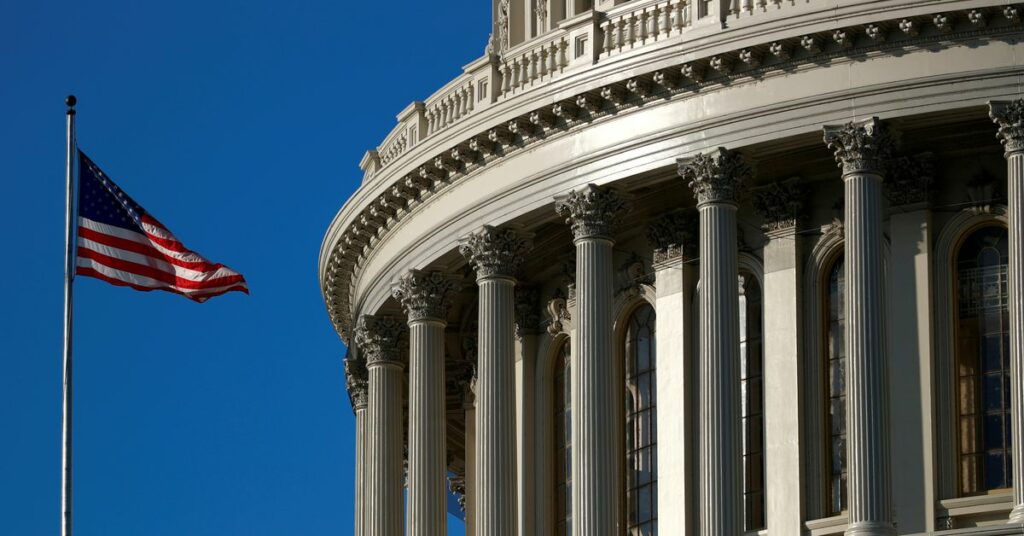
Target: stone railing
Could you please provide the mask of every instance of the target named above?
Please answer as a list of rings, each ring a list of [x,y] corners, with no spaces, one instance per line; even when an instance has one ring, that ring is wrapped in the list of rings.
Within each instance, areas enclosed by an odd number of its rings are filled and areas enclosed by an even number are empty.
[[[409,147],[410,130],[403,125],[400,125],[401,128],[397,128],[393,130],[377,150],[379,160],[382,167],[386,166],[395,159],[403,154]]]
[[[464,74],[427,100],[425,104],[425,114],[428,136],[447,128],[473,112],[476,99],[475,89],[473,83],[472,76]]]
[[[656,41],[662,41],[681,34],[691,23],[692,17],[691,13],[692,9],[691,0],[658,1],[636,2],[627,4],[630,10],[617,13],[609,13],[606,20],[600,26],[602,34],[601,57],[606,57]]]
[[[525,49],[518,47],[509,51],[502,59],[499,69],[501,82],[499,95],[503,98],[536,84],[545,82],[559,75],[569,64],[568,42],[564,31],[556,31],[545,35],[542,39],[531,41]]]

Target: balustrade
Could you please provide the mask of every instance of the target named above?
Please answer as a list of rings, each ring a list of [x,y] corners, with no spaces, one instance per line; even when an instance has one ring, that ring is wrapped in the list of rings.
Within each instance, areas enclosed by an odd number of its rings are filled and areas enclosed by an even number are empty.
[[[507,55],[502,60],[499,68],[501,79],[501,96],[505,97],[519,89],[527,87],[538,81],[547,80],[561,73],[569,65],[568,48],[568,42],[564,36],[559,36],[552,39],[547,39],[524,51]]]
[[[691,25],[690,6],[689,0],[671,0],[669,1],[647,2],[619,15],[611,15],[601,26],[603,39],[601,56],[606,57],[615,53],[634,48],[659,40],[664,40],[682,33],[685,27]]]
[[[428,100],[426,104],[427,136],[431,135],[446,128],[474,111],[475,92],[472,80],[467,78],[460,81],[451,88],[435,95]]]

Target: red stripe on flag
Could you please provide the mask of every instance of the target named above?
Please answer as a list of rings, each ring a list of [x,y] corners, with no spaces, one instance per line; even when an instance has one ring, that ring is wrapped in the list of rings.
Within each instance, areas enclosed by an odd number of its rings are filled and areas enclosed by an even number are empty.
[[[84,276],[91,277],[101,280],[116,286],[122,286],[145,292],[159,290],[181,295],[194,301],[201,303],[212,297],[218,296],[233,291],[239,291],[249,295],[249,290],[244,284],[236,285],[219,290],[205,293],[199,292],[184,292],[170,286],[150,287],[143,286],[124,281],[120,279],[110,277],[94,269],[86,267],[78,266],[75,274]]]
[[[234,283],[244,283],[244,279],[240,274],[236,275],[214,278],[203,281],[194,281],[178,277],[167,272],[144,265],[105,255],[83,247],[78,247],[78,257],[94,260],[101,264],[120,270],[145,276],[180,288],[201,290],[205,288],[218,287]]]
[[[166,255],[153,247],[129,240],[102,233],[84,227],[78,226],[78,236],[112,247],[140,254],[184,268],[201,272],[208,271],[213,271],[225,267],[221,264],[187,261],[174,257]]]

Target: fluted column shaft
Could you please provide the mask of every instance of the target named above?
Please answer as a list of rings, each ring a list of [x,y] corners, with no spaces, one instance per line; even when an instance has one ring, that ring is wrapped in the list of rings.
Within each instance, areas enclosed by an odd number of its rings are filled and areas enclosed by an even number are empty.
[[[825,128],[825,140],[836,152],[836,158],[843,170],[845,214],[844,218],[845,322],[847,438],[847,460],[849,495],[849,523],[846,534],[880,536],[896,534],[892,522],[889,436],[888,369],[886,349],[883,246],[882,213],[882,169],[891,152],[892,141],[881,122],[874,118],[865,122]]]
[[[1011,446],[1014,505],[1010,515],[1010,522],[1024,523],[1024,440],[1024,353],[1024,287],[1024,238],[1021,227],[1024,223],[1020,214],[1024,207],[1024,135],[1024,98],[1014,101],[995,101],[990,103],[990,116],[999,126],[998,137],[1003,145],[1008,166],[1008,237],[1009,245],[1008,292],[1011,381]]]
[[[743,533],[741,415],[740,404],[738,272],[738,250],[736,232],[736,206],[728,203],[705,203],[700,206],[700,234],[699,357],[700,369],[699,412],[701,529],[701,536],[738,535]]]
[[[355,505],[354,526],[354,534],[360,536],[364,535],[365,501],[364,491],[367,479],[365,477],[366,469],[367,437],[366,414],[366,405],[355,408],[356,449],[355,472],[355,486],[354,501]]]
[[[614,433],[618,428],[612,425],[619,401],[615,395],[612,326],[612,301],[613,285],[612,240],[605,238],[584,238],[575,240],[576,256],[577,337],[573,348],[570,380],[573,416],[571,424],[573,447],[571,464],[573,480],[572,493],[573,535],[614,534],[619,490],[616,485],[620,460],[613,447],[617,444]]]
[[[744,532],[743,515],[743,487],[740,380],[738,252],[736,204],[743,180],[750,172],[738,153],[719,148],[711,153],[680,161],[680,173],[689,183],[697,199],[700,225],[700,267],[698,361],[700,383],[698,400],[700,532],[702,536],[740,535]]]
[[[367,412],[367,467],[364,475],[366,479],[366,504],[364,524],[366,536],[400,536],[403,532],[403,475],[402,387],[402,367],[399,362],[388,362],[368,363],[369,377],[369,398]]]
[[[436,319],[422,319],[410,321],[409,415],[409,465],[407,515],[409,536],[442,536],[447,534],[447,512],[446,429],[444,362],[444,322]]]
[[[619,480],[623,456],[616,448],[619,444],[615,423],[622,400],[616,395],[612,332],[613,268],[612,258],[613,234],[629,206],[614,189],[588,185],[557,200],[556,209],[572,227],[576,252],[576,288],[577,310],[576,333],[571,354],[570,381],[572,412],[571,426],[572,448],[572,536],[588,536],[622,534],[618,505],[621,491]]]
[[[482,230],[464,239],[460,244],[460,251],[476,271],[479,297],[477,378],[475,392],[476,410],[475,495],[474,514],[477,534],[484,536],[518,536],[515,373],[515,279],[513,275],[530,245],[529,240],[515,231],[485,226]]]
[[[844,175],[845,191],[845,261],[845,302],[847,373],[848,468],[850,528],[846,534],[892,534],[890,497],[891,481],[889,462],[887,363],[885,357],[885,305],[883,293],[884,272],[881,197],[881,176],[873,173],[853,173]]]
[[[495,276],[478,280],[479,292],[479,357],[476,399],[477,468],[476,481],[476,520],[478,535],[510,536],[517,535],[516,449],[514,331],[514,282],[512,278]]]
[[[401,536],[403,532],[403,482],[404,478],[403,453],[402,363],[400,359],[399,345],[406,326],[393,317],[377,317],[365,315],[360,320],[355,333],[356,341],[365,357],[368,374],[368,396],[366,414],[366,466],[363,474],[365,481],[364,536]]]

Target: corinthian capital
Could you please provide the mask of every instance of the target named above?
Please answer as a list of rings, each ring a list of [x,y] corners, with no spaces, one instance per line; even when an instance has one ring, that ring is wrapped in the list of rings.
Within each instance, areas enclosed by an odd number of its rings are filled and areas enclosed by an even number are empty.
[[[478,279],[489,277],[513,277],[517,270],[525,254],[532,249],[532,242],[531,237],[507,228],[501,228],[485,225],[482,229],[462,239],[459,245],[459,250],[476,272]]]
[[[755,210],[762,219],[762,228],[767,232],[779,231],[795,228],[802,214],[802,193],[798,187],[791,183],[776,182],[763,191],[757,193],[754,197],[753,202]]]
[[[354,410],[367,406],[368,373],[365,359],[355,359],[350,357],[344,360],[346,379],[346,385],[350,398]]]
[[[824,127],[824,141],[835,153],[835,157],[844,174],[855,173],[865,173],[882,174],[886,163],[894,148],[895,140],[884,124],[876,116],[861,122],[851,122],[844,125],[832,125]]]
[[[364,315],[359,318],[355,331],[355,341],[360,349],[368,367],[386,364],[400,364],[400,351],[406,329],[406,324],[394,316],[380,316]]]
[[[738,153],[719,147],[711,152],[677,160],[678,172],[688,183],[689,187],[693,190],[699,206],[708,203],[737,203],[743,182],[751,173],[749,167]]]
[[[631,208],[630,203],[623,198],[615,189],[599,187],[593,184],[588,184],[581,188],[573,191],[566,195],[556,198],[555,210],[561,216],[566,217],[566,223],[570,224],[575,239],[594,238],[611,238],[614,234],[625,213]]]
[[[990,117],[998,126],[997,137],[1004,146],[1005,153],[1008,157],[1012,153],[1024,152],[1024,98],[1012,101],[990,101]]]
[[[427,272],[416,270],[411,270],[399,278],[392,288],[392,295],[401,302],[410,322],[418,320],[429,319],[445,321],[451,304],[450,298],[453,292],[459,289],[459,284],[455,276],[437,271]]]
[[[698,239],[698,226],[696,214],[692,211],[677,211],[669,213],[652,221],[649,226],[648,237],[649,242],[654,248],[653,261],[657,263],[680,257],[690,257],[695,253]]]

